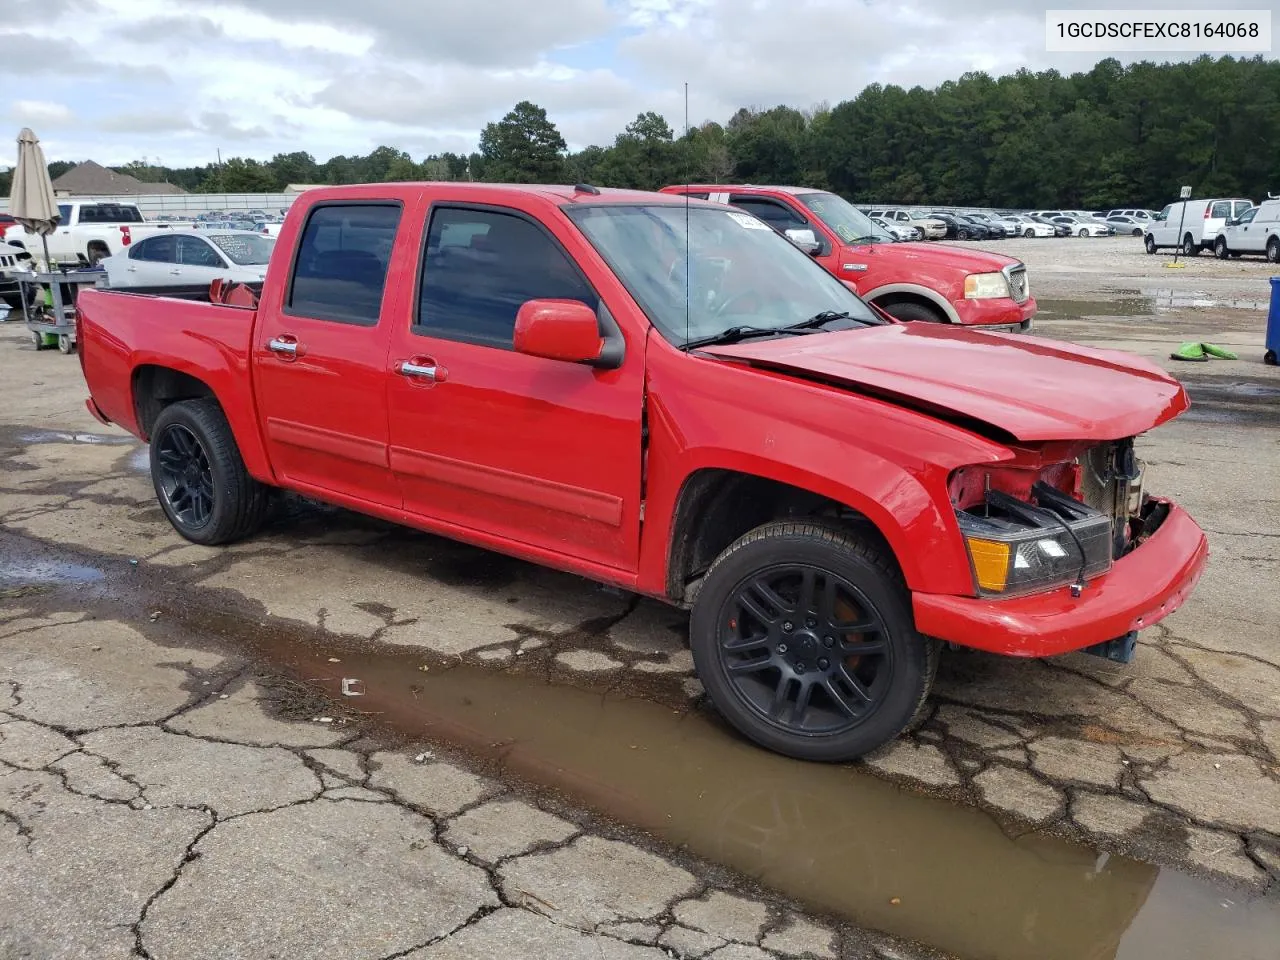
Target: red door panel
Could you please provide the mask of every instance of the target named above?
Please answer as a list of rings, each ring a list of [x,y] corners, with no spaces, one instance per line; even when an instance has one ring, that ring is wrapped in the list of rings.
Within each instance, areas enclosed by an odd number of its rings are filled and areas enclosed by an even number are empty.
[[[388,462],[387,361],[390,321],[402,299],[403,270],[390,260],[401,211],[397,204],[317,205],[302,232],[291,305],[263,303],[252,349],[256,400],[271,461],[278,477],[289,486],[308,487],[385,506],[400,507],[400,493]]]
[[[566,251],[585,242],[563,224],[545,224],[509,208],[471,208],[461,204],[436,206],[428,232],[426,264],[416,325],[394,330],[389,361],[389,463],[409,512],[585,562],[633,572],[638,558],[644,357],[640,346],[629,345],[621,367],[610,370],[516,353],[509,344],[515,309],[528,298],[555,297],[600,302]]]

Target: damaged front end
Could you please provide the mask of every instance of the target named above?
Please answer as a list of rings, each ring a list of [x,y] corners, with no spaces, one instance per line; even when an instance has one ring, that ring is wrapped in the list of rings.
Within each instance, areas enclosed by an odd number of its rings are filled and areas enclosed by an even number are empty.
[[[971,563],[977,596],[989,599],[1016,598],[1067,587],[1072,598],[1082,598],[1093,579],[1110,571],[1114,563],[1134,550],[1157,531],[1168,514],[1168,504],[1144,495],[1143,466],[1134,453],[1133,437],[1117,441],[1091,444],[1053,444],[1037,449],[1018,449],[1013,459],[997,466],[966,467],[952,473],[949,490]],[[1127,664],[1133,657],[1137,631],[1082,649],[1089,653]]]

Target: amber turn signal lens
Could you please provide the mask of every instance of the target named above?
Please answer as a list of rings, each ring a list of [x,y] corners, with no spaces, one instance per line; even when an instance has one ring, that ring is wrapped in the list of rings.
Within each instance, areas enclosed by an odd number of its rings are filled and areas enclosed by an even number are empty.
[[[989,592],[1000,592],[1006,589],[1011,549],[1010,544],[976,538],[966,538],[979,588]]]

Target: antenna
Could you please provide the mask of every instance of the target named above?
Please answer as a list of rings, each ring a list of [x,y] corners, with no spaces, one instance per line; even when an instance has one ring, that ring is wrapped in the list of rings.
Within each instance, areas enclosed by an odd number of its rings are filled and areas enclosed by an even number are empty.
[[[685,253],[686,332],[686,345],[690,340],[690,315],[691,309],[690,302],[691,298],[690,277],[690,228],[689,224],[690,216],[690,173],[688,165],[691,160],[690,145],[688,139],[689,132],[688,111],[688,82],[684,82],[684,131],[686,160],[685,207],[686,248]]]

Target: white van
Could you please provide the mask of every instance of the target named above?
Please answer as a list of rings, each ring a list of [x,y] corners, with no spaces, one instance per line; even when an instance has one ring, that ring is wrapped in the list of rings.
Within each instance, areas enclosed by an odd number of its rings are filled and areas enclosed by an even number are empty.
[[[1214,250],[1217,256],[1224,259],[1229,256],[1239,256],[1245,253],[1264,254],[1272,263],[1280,263],[1280,198],[1267,200],[1226,223],[1215,240]]]
[[[1180,201],[1167,205],[1148,226],[1144,243],[1147,252],[1152,254],[1161,248],[1180,248],[1184,256],[1195,256],[1203,249],[1213,249],[1219,231],[1229,219],[1234,219],[1253,206],[1251,200],[1237,198]]]

